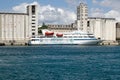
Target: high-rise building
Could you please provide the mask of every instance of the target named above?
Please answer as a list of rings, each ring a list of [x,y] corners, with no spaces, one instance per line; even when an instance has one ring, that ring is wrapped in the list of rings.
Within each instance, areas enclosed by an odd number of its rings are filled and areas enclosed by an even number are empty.
[[[81,31],[87,32],[87,27],[88,13],[88,9],[87,5],[88,4],[80,3],[78,7],[77,5],[77,24],[78,30],[83,30]]]
[[[33,37],[38,36],[38,12],[37,5],[29,5],[28,7],[27,5],[27,10],[29,21],[29,25],[31,29],[31,36]]]

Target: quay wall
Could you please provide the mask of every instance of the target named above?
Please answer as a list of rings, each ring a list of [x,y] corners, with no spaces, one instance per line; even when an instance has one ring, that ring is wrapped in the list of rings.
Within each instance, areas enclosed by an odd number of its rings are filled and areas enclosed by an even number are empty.
[[[12,41],[0,41],[0,46],[27,46],[28,45],[28,41],[26,40],[20,41],[22,40],[18,41],[14,41],[16,42]],[[106,46],[110,45],[111,46],[120,45],[120,41],[103,41],[97,45],[101,45],[105,46],[108,45]]]
[[[102,45],[114,45],[112,46],[116,45],[120,45],[120,43],[117,41],[103,41],[99,44]]]
[[[21,40],[17,41],[0,41],[0,46],[23,46],[28,45],[28,41],[24,40],[21,41]]]

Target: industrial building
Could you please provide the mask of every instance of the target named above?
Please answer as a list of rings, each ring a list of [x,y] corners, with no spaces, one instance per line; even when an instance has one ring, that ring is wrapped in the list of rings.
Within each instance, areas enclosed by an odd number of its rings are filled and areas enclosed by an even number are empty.
[[[78,30],[83,30],[81,31],[87,32],[87,27],[88,13],[88,9],[87,4],[82,3],[81,2],[79,6],[77,6],[77,26]]]
[[[115,18],[101,18],[97,17],[99,18],[95,17],[96,18],[93,17],[89,17],[88,20],[88,25],[87,23],[88,27],[88,31],[89,33],[93,33],[94,34],[96,38],[103,40],[110,41],[116,41],[116,23]]]
[[[47,25],[49,30],[56,32],[70,32],[74,30],[77,30],[77,28],[76,28],[74,23],[67,25],[60,24],[62,25],[56,25],[58,24],[54,25],[56,24],[52,25],[54,24],[49,24]]]
[[[96,38],[103,40],[110,41],[116,41],[116,23],[114,22],[116,22],[115,18],[107,18],[93,17],[88,17],[88,8],[86,4],[82,3],[80,3],[80,4],[77,8],[77,26],[81,28],[79,29],[85,32],[94,34]]]
[[[77,5],[77,19],[74,24],[75,25],[71,24],[73,25],[70,24],[69,26],[71,25],[70,29],[71,31],[73,30],[77,30],[75,29],[80,30],[81,30],[81,31],[94,34],[96,38],[107,41],[111,42],[115,42],[116,40],[116,22],[115,18],[109,18],[93,17],[88,17],[88,9],[87,4],[81,3],[80,3],[78,7]],[[66,28],[63,28],[62,24],[61,26],[59,26],[59,31],[60,29],[62,33],[63,31],[66,32],[70,30]],[[53,27],[57,27],[56,28],[51,29],[54,31],[57,30],[57,28],[58,25],[57,25]],[[49,28],[50,30],[53,26],[49,26]],[[117,31],[117,35],[118,37],[118,33]],[[52,29],[56,29],[54,30]],[[118,27],[117,28],[118,30]]]
[[[12,44],[10,45],[19,44],[23,44],[27,43],[30,38],[33,37],[37,36],[38,34],[38,10],[36,5],[28,5],[27,8],[27,12],[25,13],[12,13],[0,12],[0,43],[4,43],[6,45]]]

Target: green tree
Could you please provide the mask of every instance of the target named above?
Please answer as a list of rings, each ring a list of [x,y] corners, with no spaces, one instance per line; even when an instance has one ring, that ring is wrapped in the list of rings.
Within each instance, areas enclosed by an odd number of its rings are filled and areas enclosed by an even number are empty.
[[[48,29],[48,28],[47,24],[46,26],[44,22],[41,27],[38,28],[38,34],[42,34],[42,29]]]
[[[45,25],[45,23],[43,23],[41,29],[47,29],[48,27],[49,26]]]
[[[38,34],[42,34],[42,32],[39,26],[38,30]]]

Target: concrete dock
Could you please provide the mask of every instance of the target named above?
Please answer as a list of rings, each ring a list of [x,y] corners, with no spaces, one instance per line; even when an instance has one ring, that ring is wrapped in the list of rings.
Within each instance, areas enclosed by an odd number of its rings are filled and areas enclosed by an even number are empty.
[[[12,41],[0,41],[0,46],[23,46],[28,45],[28,41],[14,41],[16,42]]]
[[[114,45],[112,46],[116,45],[119,45],[120,43],[117,41],[104,41],[99,44],[101,45]]]
[[[1,42],[0,40],[0,46],[27,46],[28,45],[28,41],[17,41],[13,42],[7,41],[3,41]],[[116,45],[120,45],[120,41],[103,41],[98,45],[109,45],[113,46]]]

